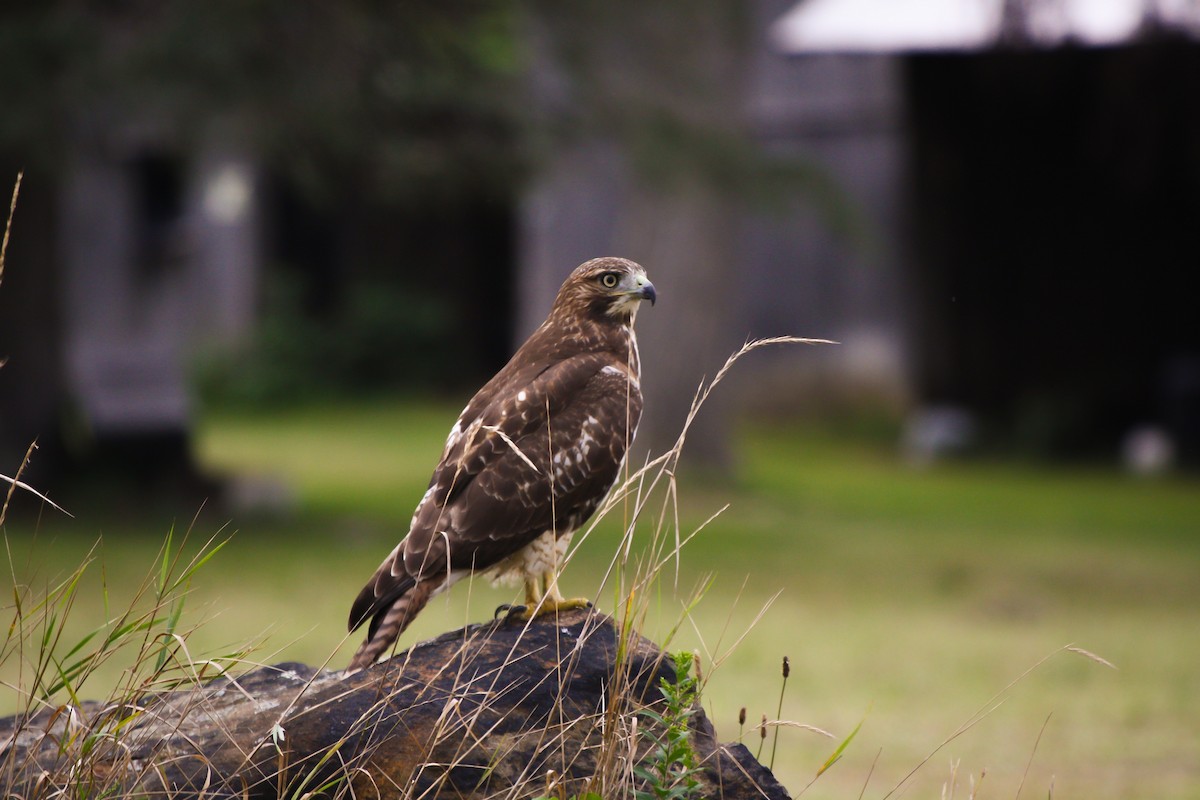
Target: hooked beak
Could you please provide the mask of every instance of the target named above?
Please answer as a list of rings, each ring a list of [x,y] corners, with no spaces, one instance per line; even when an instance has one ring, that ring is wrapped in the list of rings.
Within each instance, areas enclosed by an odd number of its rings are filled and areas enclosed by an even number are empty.
[[[647,281],[636,294],[643,300],[649,300],[652,306],[654,305],[657,297],[657,293],[653,284]]]

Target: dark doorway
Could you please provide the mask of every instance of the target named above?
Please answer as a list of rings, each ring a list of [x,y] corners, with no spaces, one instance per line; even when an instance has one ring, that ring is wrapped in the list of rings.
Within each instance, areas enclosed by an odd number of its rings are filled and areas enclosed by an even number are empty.
[[[1121,435],[1136,423],[1168,425],[1187,457],[1200,455],[1196,429],[1200,414],[1200,314],[1194,276],[1200,263],[1200,47],[1187,42],[1167,41],[1107,49],[1069,49],[910,57],[906,62],[906,89],[910,114],[914,286],[917,294],[918,389],[924,401],[962,404],[979,413],[999,440],[1050,455],[1088,455],[1112,451]]]
[[[314,203],[284,179],[275,179],[271,195],[272,221],[268,237],[272,263],[268,283],[284,282],[296,290],[299,314],[331,329],[321,338],[342,343],[330,352],[320,370],[329,377],[342,370],[344,389],[354,387],[419,391],[432,388],[458,391],[477,384],[500,367],[510,354],[510,334],[514,318],[513,288],[516,274],[515,195],[496,191],[465,192],[390,202],[372,202],[350,193],[335,203]]]

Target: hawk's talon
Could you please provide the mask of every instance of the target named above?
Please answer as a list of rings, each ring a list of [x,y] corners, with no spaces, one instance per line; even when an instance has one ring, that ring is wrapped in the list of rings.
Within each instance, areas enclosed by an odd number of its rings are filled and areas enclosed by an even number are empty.
[[[527,605],[519,604],[505,603],[498,606],[495,610],[493,619],[500,619],[503,612],[503,619],[506,621],[515,616],[518,618],[527,613],[528,609]]]

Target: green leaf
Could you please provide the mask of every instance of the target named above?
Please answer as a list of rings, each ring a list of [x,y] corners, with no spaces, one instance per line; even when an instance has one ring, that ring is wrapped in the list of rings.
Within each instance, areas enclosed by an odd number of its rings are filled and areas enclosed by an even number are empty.
[[[864,716],[851,732],[838,746],[827,760],[816,773],[816,778],[821,775],[840,759],[848,746],[858,733],[865,721],[866,717]]]
[[[101,630],[98,629],[88,634],[82,639],[63,656],[64,660],[68,659],[84,647]]]
[[[170,614],[166,622],[165,636],[167,640],[160,649],[156,658],[155,669],[156,673],[161,671],[167,659],[169,648],[168,644],[177,627],[180,618],[182,614],[185,601],[185,596],[181,596],[172,606]]]
[[[667,721],[662,715],[648,709],[644,709],[639,712],[641,716],[652,721],[667,727],[669,723]]]
[[[160,573],[158,589],[161,591],[165,589],[170,570],[170,557],[174,532],[174,525],[168,530],[162,550],[163,557],[160,567]]]

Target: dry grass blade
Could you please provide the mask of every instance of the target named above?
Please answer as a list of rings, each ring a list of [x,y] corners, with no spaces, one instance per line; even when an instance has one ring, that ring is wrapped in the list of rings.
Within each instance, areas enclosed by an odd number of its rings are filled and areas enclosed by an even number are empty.
[[[814,725],[788,720],[767,720],[763,725],[768,728],[789,728],[808,731],[829,739],[836,739],[835,734]]]
[[[34,451],[37,447],[36,439],[29,447],[14,477],[9,477],[0,473],[0,479],[10,484],[3,504],[0,508],[0,524],[4,523],[15,490],[19,488],[32,494],[62,513],[73,518],[71,514],[28,484],[20,480],[20,476],[27,466]]]
[[[877,766],[879,759],[882,754],[882,748],[879,748],[876,753],[868,770],[867,774],[864,779],[863,784],[858,796],[857,800],[861,800],[865,795],[867,788]]]
[[[748,341],[737,351],[730,355],[711,381],[707,384],[699,387],[676,443],[668,454],[671,458],[668,465],[672,468],[678,463],[687,434],[697,414],[717,385],[721,383],[737,361],[754,350],[765,347],[783,344],[839,344],[833,340],[785,336],[767,337]]]
[[[1020,795],[1027,778],[1035,756],[1047,726],[1053,714],[1052,713],[1047,716],[1040,729],[1036,738],[1031,752],[1015,794],[1014,800],[1019,800]]]
[[[970,792],[968,800],[976,800],[977,795],[981,785],[987,773],[986,768],[980,771],[978,780],[977,782],[973,775],[970,777]]]
[[[983,704],[980,708],[951,734],[934,748],[931,752],[914,767],[884,796],[883,800],[886,800],[902,788],[934,755],[989,715],[1003,703],[1003,697],[1019,683],[1052,658],[1064,651],[1076,652],[1104,665],[1116,669],[1109,661],[1069,644],[1061,647],[1043,657],[1015,678]]]
[[[1114,670],[1118,670],[1117,666],[1103,657],[1079,647],[1073,645],[1069,645],[1065,647],[1067,651],[1075,653],[1084,657],[1092,661]]]
[[[511,450],[516,455],[532,470],[536,473],[540,473],[540,470],[518,446],[500,427],[491,425],[483,425],[480,429],[489,433],[493,433],[500,437]]]
[[[0,524],[4,524],[14,491],[18,488],[31,493],[61,512],[71,515],[44,495],[19,479],[28,464],[36,445],[36,439],[30,446],[14,477],[0,474],[0,479],[10,484],[3,505],[0,509]],[[3,281],[7,252],[11,233],[11,229],[23,176],[23,172],[18,172],[14,185],[10,205],[2,240],[0,240],[0,285]],[[0,354],[0,367],[4,366],[4,358]]]
[[[23,171],[17,173],[10,203],[10,207],[7,219],[2,241],[0,241],[0,284],[2,284],[5,270],[5,264],[8,244],[9,244],[12,222],[15,212],[21,184],[23,177]]]
[[[572,542],[572,549],[562,563],[565,569],[574,554],[611,510],[632,500],[633,508],[629,516],[621,546],[601,581],[601,589],[608,586],[611,578],[620,576],[620,569],[628,565],[634,531],[655,489],[665,481],[669,489],[652,538],[650,552],[663,553],[662,537],[669,520],[674,523],[673,535],[675,546],[667,552],[675,557],[677,575],[679,554],[687,539],[680,539],[675,472],[681,458],[688,432],[701,408],[717,385],[723,380],[738,360],[752,351],[769,346],[783,344],[838,344],[832,340],[786,336],[752,339],[727,358],[712,380],[698,387],[676,442],[668,451],[648,461],[613,488],[586,528],[577,533]],[[623,595],[627,602],[657,578],[664,563],[641,568],[642,579],[632,581],[632,589],[626,593],[616,586],[619,606]]]

